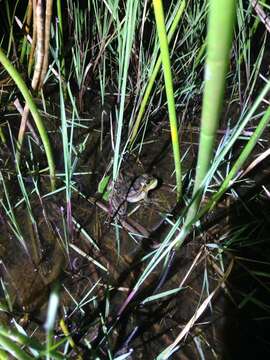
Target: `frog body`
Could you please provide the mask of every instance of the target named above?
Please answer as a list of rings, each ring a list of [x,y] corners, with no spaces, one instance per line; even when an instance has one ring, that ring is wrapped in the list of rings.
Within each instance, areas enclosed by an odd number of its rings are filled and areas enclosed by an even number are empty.
[[[159,181],[154,177],[150,175],[146,174],[141,175],[132,180],[133,179],[129,179],[121,174],[120,173],[118,179],[113,184],[113,181],[110,181],[109,186],[109,212],[111,217],[122,218],[126,216],[128,203],[135,203],[143,200],[147,202],[148,196],[148,192],[156,188]]]

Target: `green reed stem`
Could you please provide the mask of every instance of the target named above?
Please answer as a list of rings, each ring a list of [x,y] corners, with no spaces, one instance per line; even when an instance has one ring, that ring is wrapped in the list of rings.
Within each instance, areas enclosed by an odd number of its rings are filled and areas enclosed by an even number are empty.
[[[182,185],[181,164],[180,151],[178,135],[176,111],[174,97],[173,85],[168,44],[168,39],[167,39],[162,0],[153,0],[154,11],[155,13],[156,25],[160,44],[161,58],[163,66],[165,84],[168,106],[169,117],[172,143],[176,175],[177,197],[178,201],[180,199],[182,191]]]
[[[63,30],[63,24],[62,9],[61,0],[57,0],[57,13],[59,30],[60,38],[59,37],[61,60],[61,74],[66,81],[65,57],[64,59],[64,49]],[[66,97],[66,89],[64,89],[64,94]]]
[[[151,92],[162,63],[161,57],[161,53],[157,60],[145,91],[136,120],[132,130],[130,141],[130,146],[134,143],[141,121],[145,112],[147,103],[148,103]],[[186,1],[184,0],[179,5],[179,7],[175,17],[171,25],[170,29],[168,33],[168,43],[170,44],[172,38],[176,30],[177,29],[184,10],[186,6]]]
[[[187,224],[196,216],[203,193],[204,189],[202,184],[208,172],[213,154],[214,145],[223,101],[226,77],[232,41],[233,30],[236,8],[236,4],[235,0],[212,0],[210,3],[208,27],[207,40],[207,55],[205,69],[205,84],[203,98],[203,102],[198,160],[197,164],[195,182],[193,192],[194,200],[189,209],[186,220]]]

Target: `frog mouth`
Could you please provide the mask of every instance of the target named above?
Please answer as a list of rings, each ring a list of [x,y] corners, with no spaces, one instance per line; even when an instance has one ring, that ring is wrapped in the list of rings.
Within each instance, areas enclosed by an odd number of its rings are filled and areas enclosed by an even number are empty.
[[[158,180],[157,179],[153,179],[147,186],[146,184],[146,189],[147,187],[148,191],[152,190],[156,188],[158,184]]]

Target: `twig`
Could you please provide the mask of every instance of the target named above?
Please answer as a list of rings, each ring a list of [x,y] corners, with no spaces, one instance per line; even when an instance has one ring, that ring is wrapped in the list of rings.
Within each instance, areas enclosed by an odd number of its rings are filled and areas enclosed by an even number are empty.
[[[33,90],[36,90],[39,84],[41,73],[44,56],[44,20],[43,7],[42,0],[38,0],[36,6],[36,26],[37,38],[36,57],[35,68],[33,77],[32,82],[32,86]]]
[[[37,134],[36,134],[35,130],[29,121],[29,119],[26,123],[27,128],[28,128],[32,135],[35,141],[40,148],[42,145]],[[19,112],[22,116],[22,119],[24,115],[23,113],[24,111],[22,107],[18,98],[14,101],[14,105]],[[18,138],[19,140],[19,135]],[[20,130],[19,131],[20,133]]]
[[[47,0],[46,3],[46,8],[45,25],[44,44],[44,56],[41,73],[38,86],[40,90],[42,88],[45,77],[48,67],[49,52],[50,34],[50,27],[51,23],[52,11],[53,0]]]
[[[270,20],[268,16],[264,11],[260,4],[259,5],[258,0],[252,0],[252,5],[254,9],[261,21],[265,26],[266,30],[270,33]]]

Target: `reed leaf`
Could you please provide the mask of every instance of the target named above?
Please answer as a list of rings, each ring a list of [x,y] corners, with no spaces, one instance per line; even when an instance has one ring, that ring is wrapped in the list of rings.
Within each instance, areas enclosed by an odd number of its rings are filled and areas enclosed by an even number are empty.
[[[10,75],[18,87],[22,94],[30,110],[40,135],[44,148],[46,154],[49,167],[51,183],[52,190],[56,189],[55,188],[55,165],[51,148],[50,142],[45,128],[36,106],[34,102],[31,94],[21,76],[19,73],[6,56],[0,47],[0,61],[3,65],[6,70]]]

